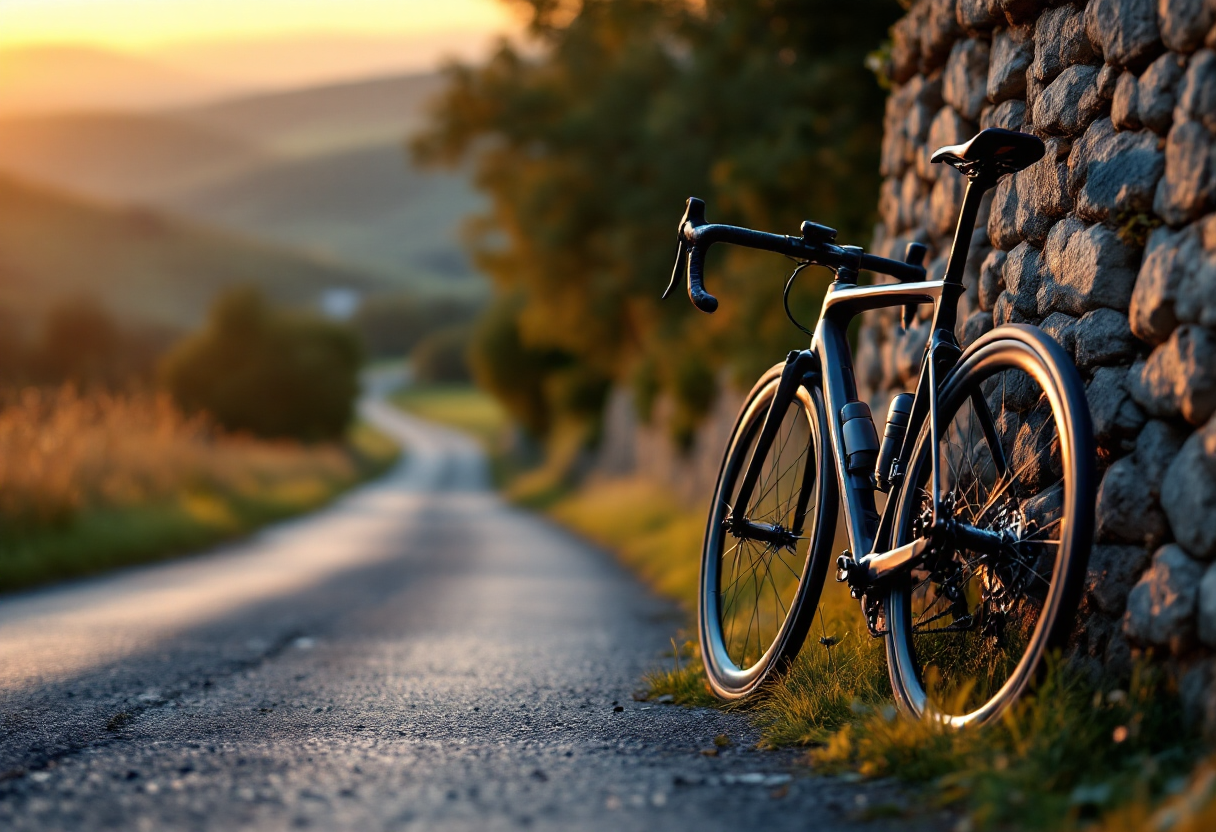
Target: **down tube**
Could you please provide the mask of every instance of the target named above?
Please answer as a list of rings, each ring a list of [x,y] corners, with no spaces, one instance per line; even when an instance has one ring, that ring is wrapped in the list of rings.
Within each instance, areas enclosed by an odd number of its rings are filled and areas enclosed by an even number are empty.
[[[849,474],[843,440],[840,412],[844,405],[857,400],[857,391],[853,370],[851,353],[844,328],[830,318],[822,318],[814,336],[813,346],[820,360],[832,444],[849,540],[855,557],[863,556],[872,550],[878,520],[873,491],[869,483],[869,471],[865,477]]]

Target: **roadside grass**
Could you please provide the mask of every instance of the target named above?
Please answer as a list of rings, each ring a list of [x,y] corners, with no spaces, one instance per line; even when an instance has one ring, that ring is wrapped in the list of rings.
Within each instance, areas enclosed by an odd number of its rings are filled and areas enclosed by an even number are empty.
[[[897,711],[891,695],[883,641],[870,637],[856,602],[842,585],[828,581],[807,641],[784,680],[758,701],[722,706],[708,691],[696,643],[681,631],[661,665],[645,677],[648,698],[688,706],[740,709],[761,731],[761,748],[804,747],[807,761],[817,772],[869,778],[893,777],[907,784],[925,807],[947,807],[964,814],[968,829],[1094,830],[1098,832],[1128,832],[1147,828],[1150,817],[1161,831],[1215,829],[1202,823],[1216,814],[1216,757],[1187,777],[1205,750],[1183,723],[1177,691],[1162,674],[1143,664],[1126,690],[1096,687],[1059,660],[1055,662],[1038,687],[996,724],[980,730],[953,730],[932,719],[912,720]],[[660,486],[637,480],[591,482],[564,495],[547,509],[551,517],[612,550],[656,590],[679,601],[694,620],[703,513],[685,510]]]
[[[400,453],[393,441],[367,425],[356,425],[344,442],[319,445],[267,441],[221,433],[204,420],[183,416],[163,397],[151,395],[83,395],[66,388],[55,393],[29,392],[0,411],[0,591],[11,591],[127,565],[169,558],[247,533],[264,524],[317,508],[354,484],[386,470]]]
[[[490,448],[498,444],[509,427],[508,417],[503,409],[494,398],[473,385],[465,384],[426,384],[408,386],[392,394],[389,400],[399,408],[422,418],[452,427],[470,434]]]

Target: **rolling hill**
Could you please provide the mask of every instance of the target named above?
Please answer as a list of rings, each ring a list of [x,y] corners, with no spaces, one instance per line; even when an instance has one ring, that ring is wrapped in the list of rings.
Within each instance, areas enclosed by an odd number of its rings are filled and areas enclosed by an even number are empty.
[[[99,298],[114,314],[127,321],[182,328],[199,324],[215,295],[227,288],[244,284],[260,287],[272,300],[289,305],[316,305],[327,290],[343,288],[364,292],[384,290],[383,281],[345,266],[324,263],[293,252],[229,234],[201,228],[145,209],[120,209],[97,204],[0,176],[0,306],[28,318],[38,317],[60,298],[87,295]]]
[[[0,121],[0,168],[19,174],[22,178],[43,182],[64,190],[116,202],[147,202],[153,204],[164,194],[200,186],[212,180],[273,161],[273,156],[246,140],[179,119],[159,115],[124,113],[86,113],[9,118]]]
[[[437,73],[395,76],[313,87],[301,90],[243,97],[201,107],[186,108],[174,113],[177,118],[210,131],[241,139],[284,154],[307,155],[390,141],[398,141],[421,125],[425,102],[442,88],[443,80]]]
[[[96,200],[146,206],[248,236],[259,236],[278,245],[306,249],[311,256],[346,262],[357,270],[375,272],[402,289],[468,296],[485,290],[468,263],[458,237],[462,219],[482,205],[464,173],[420,173],[410,168],[403,148],[406,135],[421,124],[424,103],[443,83],[438,74],[394,76],[279,93],[242,97],[205,106],[135,114],[77,114],[0,120],[0,171]]]
[[[240,90],[231,83],[169,67],[157,61],[82,46],[43,46],[0,50],[0,116],[41,114],[88,110],[137,110],[181,105],[229,96]]]
[[[221,182],[167,197],[159,203],[172,211],[219,227],[238,228],[264,238],[406,281],[411,287],[431,293],[465,294],[481,291],[484,285],[475,278],[457,238],[461,219],[482,204],[464,177],[443,173],[420,173],[407,166],[401,144],[396,141],[265,165],[233,176]]]

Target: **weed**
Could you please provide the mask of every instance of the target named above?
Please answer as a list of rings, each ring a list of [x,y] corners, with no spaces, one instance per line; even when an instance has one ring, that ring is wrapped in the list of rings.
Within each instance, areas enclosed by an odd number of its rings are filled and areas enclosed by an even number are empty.
[[[346,444],[308,445],[285,441],[272,442],[223,433],[203,418],[183,416],[165,396],[81,394],[69,387],[56,391],[24,390],[0,408],[0,590],[9,590],[159,558],[237,535],[265,522],[316,507],[361,478],[384,469],[398,454],[390,440],[363,425],[354,430]]]

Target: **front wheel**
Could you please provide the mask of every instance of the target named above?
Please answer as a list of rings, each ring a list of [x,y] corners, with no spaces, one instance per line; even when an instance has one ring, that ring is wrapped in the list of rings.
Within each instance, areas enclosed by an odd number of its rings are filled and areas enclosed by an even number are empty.
[[[784,413],[771,448],[757,448],[761,429],[779,385],[782,368],[780,364],[767,372],[752,390],[740,414],[726,451],[709,516],[702,556],[699,597],[699,636],[708,682],[715,696],[729,701],[752,694],[788,667],[802,645],[816,608],[830,558],[837,507],[837,488],[820,389],[800,387]],[[733,536],[726,521],[733,513],[774,531],[769,542]],[[738,504],[737,495],[751,458],[762,452],[762,473],[746,506]]]
[[[983,534],[985,551],[972,550],[959,538],[930,554],[923,565],[894,583],[886,597],[889,669],[899,703],[916,715],[932,714],[954,725],[983,724],[997,717],[1030,686],[1049,652],[1068,639],[1084,581],[1092,537],[1095,490],[1094,445],[1083,384],[1068,356],[1036,327],[1000,326],[977,341],[940,385],[937,402],[940,436],[934,448],[927,421],[918,438],[897,503],[895,546],[920,538],[932,520],[932,462],[938,459],[942,511]]]

